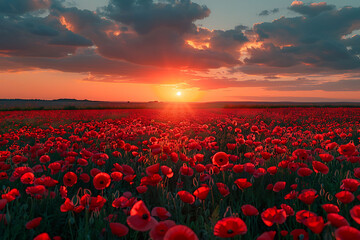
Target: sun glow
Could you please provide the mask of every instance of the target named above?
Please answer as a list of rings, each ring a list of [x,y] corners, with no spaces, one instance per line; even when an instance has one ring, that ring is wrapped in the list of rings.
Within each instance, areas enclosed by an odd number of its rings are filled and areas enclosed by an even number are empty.
[[[178,96],[181,96],[182,93],[179,91],[175,94]]]

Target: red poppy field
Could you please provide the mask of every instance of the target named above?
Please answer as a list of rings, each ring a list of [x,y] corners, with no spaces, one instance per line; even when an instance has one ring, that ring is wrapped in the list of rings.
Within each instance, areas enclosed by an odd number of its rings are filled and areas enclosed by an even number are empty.
[[[18,111],[0,112],[0,239],[156,239],[293,239],[297,240],[318,239],[360,240],[360,153],[360,108],[275,108],[271,109],[224,109],[130,110]]]

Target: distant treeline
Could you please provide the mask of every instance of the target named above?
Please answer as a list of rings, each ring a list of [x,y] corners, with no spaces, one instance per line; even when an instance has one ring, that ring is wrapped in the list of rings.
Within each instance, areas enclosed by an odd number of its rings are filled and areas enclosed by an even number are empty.
[[[318,107],[322,108],[347,107],[360,107],[360,102],[285,102],[215,102],[195,103],[197,102],[189,103],[173,103],[152,101],[150,102],[113,102],[97,101],[85,100],[67,99],[47,100],[33,99],[29,100],[23,99],[0,99],[0,111],[49,110],[69,110],[92,109],[161,109],[167,107],[170,105],[186,105],[192,108],[221,108],[225,109],[240,108],[276,108],[299,107]]]

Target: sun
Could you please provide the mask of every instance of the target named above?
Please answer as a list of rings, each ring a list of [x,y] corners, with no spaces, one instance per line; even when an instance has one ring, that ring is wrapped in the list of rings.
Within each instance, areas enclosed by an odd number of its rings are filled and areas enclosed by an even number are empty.
[[[181,96],[182,93],[179,91],[175,94],[178,96]]]

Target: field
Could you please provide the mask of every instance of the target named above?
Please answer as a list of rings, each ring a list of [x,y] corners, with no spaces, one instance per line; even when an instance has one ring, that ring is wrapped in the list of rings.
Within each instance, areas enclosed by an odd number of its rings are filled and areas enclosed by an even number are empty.
[[[360,108],[305,108],[292,108],[226,109],[166,109],[6,111],[0,112],[0,239],[155,239],[293,239],[297,240],[318,239],[360,239],[360,154]]]

